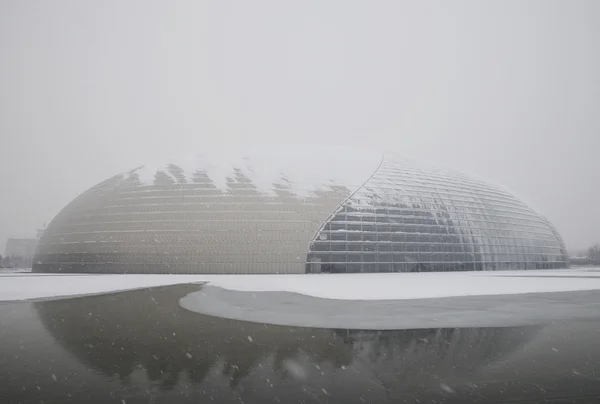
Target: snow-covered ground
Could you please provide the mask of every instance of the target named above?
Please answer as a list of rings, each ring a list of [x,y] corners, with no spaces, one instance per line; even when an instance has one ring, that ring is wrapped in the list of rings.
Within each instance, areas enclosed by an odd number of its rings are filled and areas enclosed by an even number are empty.
[[[205,278],[200,275],[97,275],[62,274],[16,273],[0,273],[0,301],[8,301],[95,294],[151,287],[171,285],[186,283],[202,282]]]
[[[357,300],[407,299],[464,296],[510,294],[588,290],[600,290],[600,268],[585,267],[576,269],[553,271],[509,271],[485,272],[417,273],[291,275],[72,275],[21,273],[0,273],[0,301],[10,301],[75,295],[92,294],[185,283],[204,282],[227,289],[242,291],[288,291],[321,298]]]
[[[321,298],[352,300],[375,300],[428,298],[459,296],[511,294],[587,290],[600,289],[600,267],[595,270],[536,271],[460,272],[438,273],[400,273],[307,275],[227,276],[205,278],[212,285],[232,290],[245,291],[288,291]]]
[[[31,272],[31,268],[0,268],[0,274],[3,273],[24,273]]]

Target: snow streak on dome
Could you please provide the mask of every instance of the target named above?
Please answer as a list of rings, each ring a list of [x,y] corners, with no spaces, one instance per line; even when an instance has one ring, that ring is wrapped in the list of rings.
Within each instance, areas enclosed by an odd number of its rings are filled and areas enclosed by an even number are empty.
[[[153,165],[146,165],[125,174],[126,178],[137,177],[142,185],[151,185],[163,182],[186,184],[207,182],[223,192],[227,191],[232,185],[239,181],[246,182],[262,194],[275,196],[277,190],[283,188],[298,196],[308,196],[316,191],[336,187],[344,187],[355,189],[368,179],[369,175],[375,172],[383,157],[380,153],[361,151],[345,147],[308,147],[299,145],[275,146],[253,146],[242,149],[214,149]]]

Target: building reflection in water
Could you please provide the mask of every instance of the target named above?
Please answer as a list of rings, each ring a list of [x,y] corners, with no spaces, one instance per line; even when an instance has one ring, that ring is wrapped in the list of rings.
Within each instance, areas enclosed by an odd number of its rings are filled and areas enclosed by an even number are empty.
[[[538,327],[466,329],[429,329],[394,331],[335,330],[278,326],[237,321],[201,315],[181,308],[178,303],[181,297],[199,289],[200,285],[180,285],[124,293],[35,303],[40,320],[55,340],[80,362],[105,378],[119,378],[125,385],[139,379],[159,394],[174,390],[189,389],[216,397],[229,394],[259,399],[263,396],[317,398],[321,396],[360,398],[369,401],[433,389],[439,392],[441,386],[466,384],[486,365],[505,358],[524,344],[538,331]]]

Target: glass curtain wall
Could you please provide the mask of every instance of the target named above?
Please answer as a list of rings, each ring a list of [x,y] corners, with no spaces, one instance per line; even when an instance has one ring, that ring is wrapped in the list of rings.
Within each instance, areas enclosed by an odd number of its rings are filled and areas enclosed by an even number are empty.
[[[309,249],[307,272],[416,272],[562,268],[566,266],[566,253],[557,231],[542,217],[512,195],[496,187],[457,174],[424,168],[399,160],[386,157],[379,170],[333,214],[318,233]]]

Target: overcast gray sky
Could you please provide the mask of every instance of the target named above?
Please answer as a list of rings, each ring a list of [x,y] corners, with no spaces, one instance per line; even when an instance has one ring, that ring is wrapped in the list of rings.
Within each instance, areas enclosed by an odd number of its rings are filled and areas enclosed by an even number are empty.
[[[600,0],[407,1],[393,0],[236,1],[78,0],[0,0],[0,252],[7,236],[30,236],[75,196],[101,180],[135,166],[221,142],[321,140],[397,152],[417,159],[477,174],[511,189],[555,223],[570,249],[584,248],[600,239]]]

